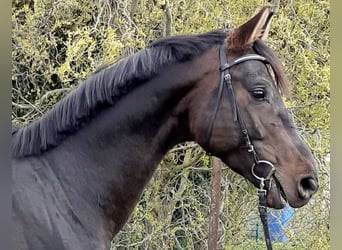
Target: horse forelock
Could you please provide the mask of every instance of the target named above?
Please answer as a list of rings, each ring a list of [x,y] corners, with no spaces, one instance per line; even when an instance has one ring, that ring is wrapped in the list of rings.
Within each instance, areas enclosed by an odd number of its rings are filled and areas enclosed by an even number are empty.
[[[253,46],[253,47],[258,54],[265,57],[269,63],[273,70],[276,82],[276,86],[281,93],[288,97],[290,96],[291,92],[291,88],[290,83],[285,73],[284,67],[283,66],[281,62],[272,50],[272,49],[267,46],[262,40],[256,40]]]

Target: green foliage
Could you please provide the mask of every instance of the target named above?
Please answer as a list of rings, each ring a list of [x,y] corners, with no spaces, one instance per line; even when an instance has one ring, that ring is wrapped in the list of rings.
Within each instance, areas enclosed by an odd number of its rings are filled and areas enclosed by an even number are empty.
[[[172,34],[191,34],[229,27],[235,27],[248,19],[263,5],[269,2],[264,0],[247,0],[243,1],[213,0],[139,0],[135,9],[131,1],[117,0],[100,1],[14,0],[12,14],[13,66],[12,76],[13,94],[13,125],[25,124],[39,117],[99,66],[114,62],[144,47],[154,40],[166,35],[166,14],[169,10],[172,17]],[[279,11],[273,20],[269,36],[268,43],[278,54],[285,66],[293,87],[292,99],[286,100],[301,133],[309,144],[317,159],[320,175],[320,191],[306,207],[296,210],[294,219],[286,230],[289,241],[287,245],[275,244],[275,249],[329,249],[329,219],[330,203],[329,188],[330,167],[325,158],[329,151],[329,103],[330,99],[329,0],[298,0],[296,1],[280,1]],[[211,179],[210,159],[199,147],[192,143],[186,143],[175,148],[164,158],[134,211],[129,222],[112,242],[112,249],[206,249],[208,238]],[[245,180],[225,167],[222,172],[220,219],[218,249],[264,249],[264,241],[255,242],[255,232],[258,222],[255,189]]]

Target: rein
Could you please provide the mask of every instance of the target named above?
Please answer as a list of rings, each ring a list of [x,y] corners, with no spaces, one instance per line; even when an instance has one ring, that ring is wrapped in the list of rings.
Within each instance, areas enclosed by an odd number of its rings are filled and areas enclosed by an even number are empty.
[[[245,144],[247,147],[247,151],[253,159],[253,164],[251,168],[251,172],[253,176],[259,183],[258,193],[259,201],[259,205],[258,207],[259,213],[263,227],[267,250],[272,250],[272,246],[270,238],[267,220],[267,212],[266,197],[267,191],[265,188],[265,182],[269,180],[271,185],[271,177],[275,170],[274,165],[270,162],[266,160],[260,160],[260,159],[255,150],[249,135],[244,121],[239,110],[234,93],[231,76],[229,69],[238,64],[251,60],[259,60],[265,64],[268,63],[266,58],[257,54],[249,54],[238,58],[228,63],[224,44],[221,44],[219,51],[220,67],[220,78],[218,96],[215,108],[210,121],[206,136],[206,146],[209,146],[212,131],[214,123],[221,101],[224,87],[227,87],[229,98],[233,112],[234,122],[238,122]],[[268,172],[266,176],[258,176],[255,172],[255,166],[260,166],[269,168]]]

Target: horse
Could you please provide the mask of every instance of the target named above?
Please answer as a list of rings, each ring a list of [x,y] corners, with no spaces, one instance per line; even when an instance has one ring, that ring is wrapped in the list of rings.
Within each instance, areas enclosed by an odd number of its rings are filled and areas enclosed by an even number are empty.
[[[12,130],[12,177],[13,245],[16,250],[25,249],[108,249],[111,241],[127,221],[148,182],[165,154],[176,144],[188,141],[195,141],[208,153],[219,158],[234,171],[241,175],[257,187],[264,186],[267,206],[273,208],[283,208],[287,203],[294,208],[304,206],[316,192],[319,186],[317,168],[313,155],[295,127],[293,120],[281,97],[290,93],[290,85],[280,61],[271,48],[265,44],[273,13],[266,5],[255,15],[242,25],[228,31],[216,30],[202,34],[173,36],[157,40],[138,52],[94,73],[40,118],[25,126]]]

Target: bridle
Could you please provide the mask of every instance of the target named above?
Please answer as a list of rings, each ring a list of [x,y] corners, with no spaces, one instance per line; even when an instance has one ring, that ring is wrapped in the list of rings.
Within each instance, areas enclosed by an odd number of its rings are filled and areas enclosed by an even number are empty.
[[[220,76],[218,96],[215,108],[212,114],[206,136],[206,146],[208,148],[214,123],[222,98],[224,86],[226,87],[228,92],[229,98],[233,112],[234,122],[238,122],[245,144],[247,147],[247,151],[251,156],[253,160],[253,164],[250,171],[259,184],[258,192],[259,202],[258,209],[263,226],[266,245],[268,250],[272,250],[272,247],[269,232],[267,221],[267,212],[266,197],[267,191],[265,188],[265,182],[270,181],[275,169],[274,165],[270,162],[266,160],[261,160],[256,152],[249,135],[245,124],[238,107],[234,93],[231,76],[229,69],[234,66],[243,62],[253,60],[257,60],[267,64],[268,62],[266,58],[257,54],[248,54],[228,62],[225,50],[225,45],[221,44],[219,49],[220,69]],[[255,167],[260,166],[270,168],[267,172],[266,176],[258,176],[255,172]]]
[[[234,93],[231,76],[229,69],[238,64],[251,60],[257,60],[267,64],[268,62],[266,58],[257,54],[248,54],[240,57],[228,63],[225,49],[225,45],[221,44],[219,49],[220,71],[220,78],[218,96],[215,108],[210,121],[206,137],[206,145],[208,149],[210,143],[210,139],[214,123],[222,98],[224,86],[228,91],[229,98],[233,112],[234,122],[238,122],[245,144],[247,147],[247,152],[252,156],[253,164],[251,168],[251,172],[253,176],[259,183],[258,193],[259,201],[258,209],[263,226],[266,245],[268,250],[272,250],[272,246],[270,238],[267,220],[267,212],[266,197],[267,191],[265,188],[265,182],[270,181],[275,169],[274,165],[270,162],[266,160],[261,160],[257,154],[251,140],[247,129],[238,107]],[[269,169],[266,176],[258,176],[255,172],[255,167],[258,166],[269,167]]]

